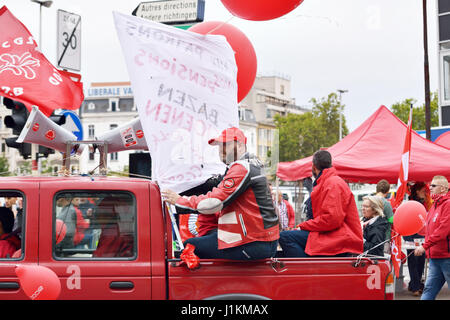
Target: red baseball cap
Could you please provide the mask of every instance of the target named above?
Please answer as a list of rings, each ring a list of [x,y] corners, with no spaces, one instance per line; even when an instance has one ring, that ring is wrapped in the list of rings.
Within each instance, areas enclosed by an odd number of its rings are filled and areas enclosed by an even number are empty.
[[[222,132],[220,136],[209,140],[208,142],[210,145],[214,145],[228,142],[233,141],[237,141],[246,144],[247,139],[243,132],[239,129],[235,127],[231,127],[224,130]]]

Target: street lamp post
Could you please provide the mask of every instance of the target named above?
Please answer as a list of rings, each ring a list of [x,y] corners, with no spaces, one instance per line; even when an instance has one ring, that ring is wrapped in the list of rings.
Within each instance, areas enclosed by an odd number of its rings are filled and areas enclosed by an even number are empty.
[[[38,154],[39,146],[36,144],[31,144],[31,148],[32,170],[32,175],[34,176],[38,176],[40,171],[39,168],[39,158]],[[39,24],[39,40],[38,47],[42,52],[42,8],[43,6],[47,8],[48,8],[52,5],[53,1],[35,0],[31,0],[31,2],[37,3],[40,5]]]
[[[339,102],[340,106],[339,111],[339,142],[342,138],[342,104],[341,106],[342,98],[342,94],[348,92],[348,90],[337,89],[339,90],[337,90],[339,93]]]

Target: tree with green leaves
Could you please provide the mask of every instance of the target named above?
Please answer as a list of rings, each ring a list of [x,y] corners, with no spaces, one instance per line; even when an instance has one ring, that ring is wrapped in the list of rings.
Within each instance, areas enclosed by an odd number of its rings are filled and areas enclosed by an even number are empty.
[[[408,98],[400,102],[393,104],[390,109],[396,116],[406,124],[408,123],[409,113],[411,104],[416,104],[417,100],[412,98]],[[413,119],[412,126],[413,130],[426,130],[425,121],[425,103],[417,107],[413,107]],[[430,104],[431,116],[431,127],[435,127],[439,125],[438,114],[438,96],[437,92],[433,92]]]
[[[340,102],[337,93],[331,93],[326,97],[319,100],[314,98],[309,101],[313,104],[312,111],[301,115],[293,114],[289,114],[284,117],[277,115],[275,117],[275,124],[279,132],[279,162],[291,161],[303,158],[309,156],[322,147],[329,147],[339,141],[339,110],[343,111],[344,107]],[[342,131],[344,137],[348,132],[344,115],[342,115]]]
[[[0,176],[8,176],[12,174],[9,171],[9,163],[7,158],[3,156],[1,156],[0,159]]]

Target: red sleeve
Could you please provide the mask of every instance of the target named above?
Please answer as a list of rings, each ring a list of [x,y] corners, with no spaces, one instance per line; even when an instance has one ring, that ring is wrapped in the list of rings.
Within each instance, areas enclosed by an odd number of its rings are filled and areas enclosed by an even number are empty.
[[[343,202],[341,195],[341,191],[338,185],[331,185],[325,189],[326,195],[320,207],[320,212],[314,212],[315,218],[304,222],[298,225],[300,228],[309,231],[316,231],[321,232],[330,231],[336,229],[341,226],[345,218],[346,214],[344,211],[342,204]]]
[[[230,203],[247,189],[250,180],[249,176],[250,170],[248,162],[242,161],[237,161],[229,169],[219,185],[205,195],[193,196],[188,197],[184,196],[179,198],[175,205],[180,208],[197,210],[198,204],[203,200],[210,198],[214,198],[220,200],[225,208]]]
[[[293,208],[287,200],[284,200],[285,203],[287,208],[288,218],[289,222],[288,226],[291,228],[294,228],[295,226],[295,212]]]
[[[450,233],[450,201],[446,201],[443,205],[440,212],[440,217],[439,221],[438,226],[434,229],[432,234],[428,236],[424,244],[423,243],[423,248],[427,250],[438,242],[443,240],[447,238]]]

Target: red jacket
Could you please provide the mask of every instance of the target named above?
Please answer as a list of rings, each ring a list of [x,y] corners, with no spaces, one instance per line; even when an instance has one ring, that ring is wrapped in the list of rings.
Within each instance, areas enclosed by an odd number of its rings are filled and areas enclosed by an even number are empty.
[[[356,253],[358,254],[363,252],[363,237],[358,212],[353,195],[347,184],[337,175],[334,167],[323,170],[322,175],[318,178],[317,183],[311,194],[312,209],[314,218],[300,224],[299,227],[304,230],[310,231],[308,238],[305,252],[309,255],[336,255],[342,253]]]
[[[289,222],[288,225],[290,228],[294,228],[295,226],[295,212],[293,208],[289,202],[286,200],[284,199],[282,200],[285,204],[287,209],[288,219]]]
[[[14,252],[21,248],[21,242],[19,238],[15,235],[8,234],[4,234],[0,236],[0,258],[5,258],[9,257],[10,258],[13,256]]]
[[[450,192],[439,198],[432,206],[427,215],[427,223],[425,241],[422,247],[426,250],[427,258],[450,258]]]
[[[218,211],[218,249],[224,249],[238,246],[255,241],[276,241],[279,237],[278,218],[276,214],[268,187],[266,178],[261,169],[247,160],[240,160],[230,164],[228,169],[223,179],[219,185],[210,192],[205,195],[185,197],[185,196],[178,199],[175,206],[185,209],[193,209],[202,212],[198,207],[205,208],[213,214]]]

